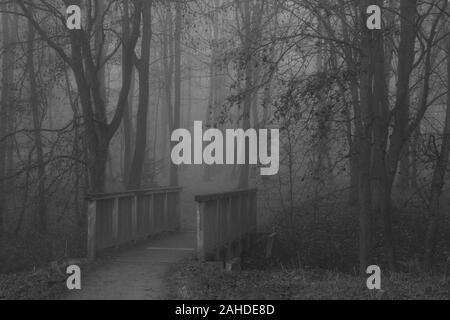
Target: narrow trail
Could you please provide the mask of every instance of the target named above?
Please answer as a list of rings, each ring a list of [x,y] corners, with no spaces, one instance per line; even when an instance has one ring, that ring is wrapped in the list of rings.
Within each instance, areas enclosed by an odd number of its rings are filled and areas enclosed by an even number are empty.
[[[208,181],[204,181],[204,167],[198,166],[182,171],[183,181],[185,181],[181,197],[181,217],[182,233],[168,236],[137,247],[128,249],[107,261],[93,270],[82,274],[82,290],[69,293],[62,299],[73,300],[155,300],[165,299],[168,293],[165,281],[171,266],[194,254],[196,243],[196,204],[194,200],[194,195],[231,190],[235,184],[229,172],[225,171]]]
[[[113,258],[104,265],[99,267],[92,271],[82,275],[82,289],[78,291],[74,291],[63,298],[67,300],[157,300],[164,299],[167,294],[167,289],[164,281],[167,273],[172,265],[193,254],[195,246],[195,233],[183,233],[170,236],[150,242],[147,245],[132,249],[122,253]]]

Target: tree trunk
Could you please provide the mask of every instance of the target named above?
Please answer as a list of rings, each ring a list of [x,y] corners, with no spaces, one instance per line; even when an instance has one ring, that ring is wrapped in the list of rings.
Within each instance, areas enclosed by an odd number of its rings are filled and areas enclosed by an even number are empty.
[[[95,50],[96,58],[100,66],[97,74],[99,85],[100,94],[103,101],[107,102],[106,85],[106,67],[105,58],[107,50],[105,47],[105,38],[103,26],[105,11],[105,0],[95,0],[95,12],[96,16],[95,23]]]
[[[243,36],[241,40],[243,47],[243,52],[245,64],[245,76],[244,99],[242,114],[243,127],[244,131],[250,128],[250,115],[252,103],[252,96],[251,92],[253,85],[253,62],[251,50],[252,46],[250,39],[251,39],[251,30],[252,26],[251,21],[251,14],[250,1],[244,1],[243,8]],[[249,147],[248,143],[245,143],[245,159],[246,163],[244,165],[240,165],[240,172],[238,188],[243,189],[249,187]]]
[[[213,7],[214,12],[211,16],[210,30],[211,29],[210,35],[211,47],[210,45],[211,53],[211,58],[209,68],[209,91],[208,104],[206,109],[205,122],[206,128],[214,128],[216,120],[216,112],[217,104],[216,106],[217,82],[217,63],[218,63],[217,59],[218,49],[217,47],[219,39],[218,30],[217,7]],[[203,179],[207,182],[211,181],[214,173],[212,165],[204,165],[204,175]],[[214,5],[216,5],[216,1],[214,1]]]
[[[410,100],[409,102],[410,86],[410,78],[414,63],[414,54],[416,34],[415,28],[415,24],[417,13],[417,0],[402,0],[400,4],[401,28],[400,33],[399,56],[403,59],[399,59],[397,89],[397,97],[394,112],[394,129],[390,139],[389,148],[385,162],[383,178],[385,180],[383,184],[384,196],[384,203],[382,203],[381,212],[383,219],[385,238],[385,243],[389,264],[392,271],[396,270],[395,251],[395,243],[392,228],[392,214],[391,206],[392,186],[394,181],[401,155],[403,151],[408,138],[409,116]],[[387,128],[385,134],[388,135]]]
[[[411,167],[410,154],[409,145],[406,145],[402,154],[400,162],[399,176],[398,185],[399,189],[403,191],[407,190],[410,186],[410,171]]]
[[[192,56],[190,52],[188,55],[188,82],[187,103],[188,107],[186,111],[185,118],[185,126],[188,130],[192,125],[191,121],[192,117],[193,95],[193,75],[194,77],[193,69],[193,65]]]
[[[170,141],[171,132],[173,129],[173,90],[172,92],[173,84],[173,60],[171,47],[173,46],[172,17],[170,3],[165,3],[166,9],[163,25],[162,44],[161,48],[162,52],[162,61],[164,85],[164,92],[165,112],[163,112],[163,120],[162,127],[163,131],[161,136],[162,142],[163,166],[164,173],[168,172],[169,179],[168,183],[170,184],[170,173],[172,165],[169,166],[169,172],[167,170],[166,160],[168,156],[170,164],[170,151],[168,150],[171,144],[167,142]],[[166,173],[163,177],[167,177]]]
[[[348,123],[348,136],[350,156],[350,179],[349,202],[350,205],[357,205],[359,202],[359,176],[360,172],[359,167],[359,152],[360,142],[363,133],[359,92],[357,77],[356,63],[354,60],[353,53],[351,49],[344,46],[344,55],[347,67],[351,74],[349,86],[351,101],[351,108],[347,111],[348,122],[352,119],[351,115],[353,110],[354,122],[354,134],[352,134],[352,129],[351,122]],[[348,28],[345,19],[345,13],[343,7],[341,10],[340,15],[344,41],[349,42],[350,38]],[[335,64],[337,68],[337,59]]]
[[[124,149],[123,178],[123,184],[126,189],[129,180],[133,151],[133,141],[132,137],[133,133],[133,107],[134,103],[135,81],[135,69],[133,69],[130,92],[128,100],[126,109],[124,113],[123,127],[124,143]]]
[[[9,17],[8,13],[3,12],[2,15],[2,42],[5,49],[2,56],[2,79],[0,107],[0,239],[3,235],[4,227],[4,213],[6,206],[6,194],[5,196],[7,185],[5,180],[6,178],[6,162],[8,139],[3,138],[9,133],[7,132],[11,99],[10,87],[13,80],[12,76],[13,58],[10,45],[10,38]],[[9,8],[5,4],[4,7]]]
[[[419,126],[414,132],[412,136],[411,147],[411,186],[414,190],[418,188],[418,178],[419,180],[418,173],[419,150],[420,128]]]
[[[449,160],[450,146],[450,90],[447,90],[447,104],[445,125],[440,155],[438,157],[432,180],[431,191],[429,215],[429,220],[425,245],[424,268],[427,271],[431,271],[439,236],[439,228],[443,218],[443,213],[440,207],[440,203],[447,169]],[[447,53],[447,84],[450,84],[450,53],[450,36],[447,36],[448,40]]]
[[[130,87],[133,64],[133,54],[139,38],[141,19],[141,13],[143,1],[133,1],[134,13],[132,19],[123,16],[122,35],[122,84],[112,120],[108,123],[107,108],[102,90],[102,85],[97,72],[104,66],[94,55],[100,48],[92,48],[90,36],[85,29],[67,31],[70,38],[70,54],[66,53],[65,48],[58,45],[44,30],[30,12],[30,6],[22,0],[16,0],[24,15],[31,22],[41,38],[45,40],[49,46],[55,50],[63,61],[69,65],[74,73],[83,114],[86,125],[86,134],[90,181],[90,188],[92,193],[103,192],[105,187],[105,172],[108,155],[109,144],[122,122]],[[80,1],[72,0],[66,0],[65,5],[78,5]]]
[[[27,54],[28,72],[30,88],[29,102],[31,107],[34,127],[34,133],[35,147],[37,156],[38,180],[38,206],[37,213],[38,219],[37,219],[40,232],[45,233],[47,229],[46,202],[45,177],[45,170],[43,144],[40,129],[41,131],[41,116],[39,108],[40,103],[39,102],[38,90],[36,80],[37,76],[35,71],[34,56],[35,29],[29,21],[28,26],[28,45]]]
[[[173,126],[172,130],[180,129],[181,113],[181,53],[181,44],[182,22],[182,3],[178,1],[175,5],[176,14],[175,19],[175,24],[174,39],[175,43],[174,54],[175,61],[174,62],[175,67],[174,82],[174,99]],[[178,166],[174,165],[171,161],[170,178],[170,186],[178,186],[179,184]]]
[[[152,1],[147,1],[144,5],[142,14],[143,26],[143,30],[141,56],[137,63],[137,68],[139,75],[139,102],[136,123],[136,133],[134,155],[130,171],[130,175],[128,185],[128,189],[138,189],[141,187],[143,168],[145,160],[147,148],[147,134],[149,100],[149,80],[150,58],[150,52],[152,33],[151,25],[152,21],[151,17],[152,9],[151,11]]]
[[[372,92],[373,80],[373,75],[371,63],[371,56],[373,48],[372,37],[365,25],[362,25],[362,37],[361,46],[362,52],[361,61],[360,84],[360,92],[361,100],[360,105],[361,113],[356,121],[361,123],[358,128],[357,133],[359,152],[358,158],[359,160],[359,199],[360,213],[359,220],[360,224],[359,245],[359,251],[360,273],[365,274],[370,258],[372,246],[372,202],[371,171],[372,125],[373,127],[373,96]],[[360,10],[364,18],[368,0],[361,4]]]

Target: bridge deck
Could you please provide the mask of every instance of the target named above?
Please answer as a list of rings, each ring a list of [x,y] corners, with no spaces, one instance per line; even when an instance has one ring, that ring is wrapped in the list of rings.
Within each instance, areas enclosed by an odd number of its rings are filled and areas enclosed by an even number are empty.
[[[164,299],[167,294],[164,279],[171,265],[180,261],[190,255],[194,254],[195,246],[195,233],[182,233],[173,235],[160,239],[152,241],[145,245],[127,251],[119,254],[103,265],[90,272],[82,275],[82,290],[78,291],[74,291],[65,297],[67,300],[90,300],[94,299],[103,300],[151,300]]]

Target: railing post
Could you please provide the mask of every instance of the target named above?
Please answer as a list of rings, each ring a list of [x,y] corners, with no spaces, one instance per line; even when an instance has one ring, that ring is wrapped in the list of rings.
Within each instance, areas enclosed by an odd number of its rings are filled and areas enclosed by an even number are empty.
[[[147,237],[152,236],[155,231],[155,225],[154,206],[155,204],[154,197],[155,199],[154,194],[151,194],[150,196],[148,217],[149,223],[149,228],[148,232]]]
[[[256,195],[257,195],[256,189],[245,189],[224,193],[220,193],[201,196],[197,196],[195,199],[197,203],[197,253],[199,261],[204,261],[210,257],[215,255],[216,261],[223,259],[221,258],[230,259],[236,257],[241,256],[244,251],[251,249],[256,229],[257,217]]]
[[[243,201],[244,200],[241,194],[238,197],[238,227],[237,225],[238,231],[237,251],[237,256],[241,256],[242,252],[242,239],[243,235],[242,224],[242,217],[243,211],[242,213]]]
[[[168,215],[168,199],[167,192],[168,191],[164,192],[163,201],[163,219],[162,224],[163,222],[162,230],[163,232],[168,230],[168,220],[169,222]]]
[[[177,191],[175,194],[176,199],[175,208],[175,231],[178,232],[181,230],[181,195],[180,191]]]
[[[250,250],[252,245],[253,231],[253,194],[254,193],[250,192],[247,194],[246,201],[246,212],[247,210],[246,217],[246,244],[245,249],[246,251]]]
[[[113,243],[114,245],[118,245],[119,239],[119,199],[115,197],[114,201],[112,215],[112,233]]]
[[[197,254],[198,260],[202,262],[205,261],[206,256],[205,254],[204,233],[205,232],[204,227],[204,203],[197,203]]]
[[[94,259],[97,251],[110,248],[116,247],[129,242],[138,241],[142,238],[146,238],[161,232],[178,230],[180,225],[180,192],[181,188],[171,187],[164,188],[155,188],[143,190],[129,191],[124,192],[89,195],[87,200],[88,204],[87,217],[88,221],[87,232],[87,255],[89,259]],[[126,231],[121,223],[126,218]],[[160,207],[160,199],[162,202],[162,207]],[[158,219],[158,225],[154,224]],[[126,217],[122,215],[126,213]],[[147,217],[149,221],[147,225]]]
[[[138,239],[138,232],[137,228],[138,222],[138,197],[137,195],[132,198],[131,211],[132,217],[131,215],[132,225],[132,239],[133,241],[137,241]]]
[[[257,212],[258,207],[257,196],[257,192],[254,192],[253,195],[252,199],[253,201],[253,207],[252,217],[253,231],[256,232],[257,230]]]
[[[215,203],[215,223],[214,228],[215,228],[214,232],[215,236],[215,242],[216,242],[214,246],[216,261],[220,261],[222,240],[221,220],[220,209],[220,200],[216,198]]]
[[[94,200],[89,203],[88,208],[88,234],[87,232],[88,238],[87,240],[88,244],[87,253],[89,261],[93,261],[95,259],[96,251],[96,220],[97,202]]]
[[[232,219],[232,205],[233,197],[231,197],[227,199],[226,216],[226,226],[227,224],[226,231],[226,244],[227,242],[226,249],[226,260],[230,260],[234,258],[233,245],[233,239],[232,234],[233,230]]]

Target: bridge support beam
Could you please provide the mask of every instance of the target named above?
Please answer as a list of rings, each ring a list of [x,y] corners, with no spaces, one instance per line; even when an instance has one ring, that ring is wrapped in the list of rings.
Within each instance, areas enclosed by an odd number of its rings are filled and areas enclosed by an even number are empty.
[[[96,233],[96,222],[97,206],[95,201],[93,201],[89,203],[88,208],[88,241],[88,247],[87,251],[88,259],[89,261],[93,261],[95,259],[96,251],[96,241],[95,237]]]

